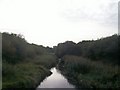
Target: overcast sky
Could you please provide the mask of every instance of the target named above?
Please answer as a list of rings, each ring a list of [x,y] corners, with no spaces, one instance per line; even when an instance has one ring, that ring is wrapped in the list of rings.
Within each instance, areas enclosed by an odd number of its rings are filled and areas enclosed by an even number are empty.
[[[118,32],[118,1],[120,0],[0,0],[0,32],[10,32],[19,34],[19,33],[24,35],[26,40],[30,43],[33,43],[46,46],[52,46],[56,45],[61,42],[67,41],[68,40],[76,42],[76,43],[83,40],[90,40],[108,36],[119,33]]]

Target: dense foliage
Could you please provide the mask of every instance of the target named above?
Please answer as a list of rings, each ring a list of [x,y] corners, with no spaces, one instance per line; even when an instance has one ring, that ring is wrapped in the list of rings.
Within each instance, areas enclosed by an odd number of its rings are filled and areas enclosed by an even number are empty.
[[[62,72],[68,79],[69,80],[79,88],[120,88],[120,69],[118,65],[104,64],[103,62],[97,61],[92,61],[88,59],[82,57],[70,55],[65,55],[62,59],[61,64],[60,62],[59,68]]]
[[[56,47],[54,47],[55,52],[58,57],[60,58],[64,56],[65,55],[74,55],[86,57],[93,59],[91,60],[96,60],[103,59],[107,61],[108,60],[110,62],[115,63],[119,63],[120,65],[120,62],[118,58],[119,54],[119,44],[120,42],[117,42],[120,40],[120,36],[116,35],[114,35],[109,37],[98,39],[99,40],[84,41],[77,43],[77,44],[71,41],[67,41],[64,43],[57,44],[59,45]]]
[[[20,61],[26,58],[27,57],[32,58],[38,55],[41,55],[47,53],[47,48],[43,47],[44,46],[40,46],[33,44],[26,43],[28,42],[23,38],[22,37],[21,35],[13,34],[3,33],[2,36],[2,43],[3,45],[2,52],[3,50],[2,55],[3,60],[7,60],[7,62],[11,63],[15,63]]]
[[[6,88],[36,88],[37,85],[47,76],[51,74],[52,73],[48,70],[52,67],[55,66],[57,62],[56,57],[52,52],[51,48],[47,47],[44,47],[40,45],[30,44],[24,39],[22,35],[12,34],[6,33],[2,33],[2,47],[3,45],[2,52],[3,52],[2,55],[3,62],[2,65],[2,76],[3,74],[2,81],[3,89]]]
[[[59,43],[57,47],[56,45],[54,48],[55,54],[59,57],[61,61],[59,64],[59,68],[62,72],[68,79],[71,82],[77,86],[75,87],[82,88],[120,88],[120,71],[119,64],[120,66],[119,54],[120,46],[119,48],[120,42],[120,36],[116,35],[115,35],[108,37],[99,39],[97,40],[92,40],[84,41],[77,43],[77,44],[71,41],[67,41],[63,43]]]
[[[96,40],[83,41],[78,43],[77,44],[71,41],[67,41],[64,43],[59,43],[58,46],[54,46],[54,48],[44,47],[41,45],[30,44],[24,39],[22,35],[12,34],[6,33],[2,33],[2,47],[3,45],[2,52],[2,57],[3,61],[2,66],[2,71],[3,79],[2,77],[3,83],[2,81],[3,88],[36,88],[37,85],[47,76],[51,74],[49,70],[50,68],[55,66],[57,63],[57,57],[61,58],[58,67],[61,71],[68,79],[70,81],[74,84],[79,88],[83,87],[88,88],[120,88],[120,84],[119,86],[120,80],[120,69],[119,67],[120,63],[119,58],[119,54],[120,46],[119,48],[120,42],[120,36],[116,35],[111,36],[109,37],[103,38]]]

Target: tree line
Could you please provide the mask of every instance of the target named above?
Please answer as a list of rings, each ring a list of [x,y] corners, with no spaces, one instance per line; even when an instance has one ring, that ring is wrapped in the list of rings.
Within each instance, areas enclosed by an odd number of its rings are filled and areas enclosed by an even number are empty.
[[[22,35],[13,34],[12,32],[12,34],[6,33],[2,33],[2,45],[3,45],[2,49],[3,53],[2,51],[2,56],[3,60],[5,60],[10,63],[16,63],[22,60],[23,60],[28,57],[31,58],[35,57],[35,56],[44,54],[50,52],[52,52],[51,48],[42,46],[43,45],[29,44],[22,36]]]
[[[103,38],[96,40],[85,40],[81,42],[77,43],[75,43],[72,41],[67,41],[63,43],[59,43],[58,45],[54,47],[55,54],[60,58],[61,58],[66,55],[73,55],[85,57],[89,58],[93,60],[97,60],[101,59],[101,60],[103,59],[107,61],[108,60],[110,62],[119,63],[120,65],[120,61],[118,60],[119,56],[119,54],[120,46],[119,48],[120,42],[120,36],[116,34],[105,38]]]
[[[31,44],[27,42],[23,36],[19,34],[15,34],[11,33],[12,34],[6,33],[2,33],[2,86],[3,90],[15,88],[31,88],[35,89],[45,78],[51,74],[50,69],[51,68],[55,66],[57,62],[57,58],[56,56],[52,54],[52,49],[48,47],[45,47],[41,45]]]
[[[75,85],[78,89],[78,90],[82,88],[91,88],[95,89],[102,88],[107,88],[116,89],[120,88],[120,69],[119,67],[120,63],[119,56],[120,46],[119,48],[120,42],[120,36],[118,35],[114,35],[107,37],[96,40],[85,40],[81,42],[77,43],[75,43],[72,41],[67,41],[63,43],[59,43],[58,45],[54,47],[55,55],[56,53],[57,57],[61,58],[60,60],[59,67],[58,67],[63,75],[68,79],[68,81]]]

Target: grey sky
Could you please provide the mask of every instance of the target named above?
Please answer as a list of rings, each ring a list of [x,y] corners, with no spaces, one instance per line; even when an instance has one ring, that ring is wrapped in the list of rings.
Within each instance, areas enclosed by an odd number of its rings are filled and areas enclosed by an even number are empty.
[[[0,31],[3,32],[8,32],[19,33],[23,34],[28,42],[47,46],[53,46],[59,44],[57,43],[63,42],[67,40],[71,40],[75,42],[78,42],[82,40],[88,40],[95,39],[111,35],[118,33],[118,1],[120,0],[0,0]]]

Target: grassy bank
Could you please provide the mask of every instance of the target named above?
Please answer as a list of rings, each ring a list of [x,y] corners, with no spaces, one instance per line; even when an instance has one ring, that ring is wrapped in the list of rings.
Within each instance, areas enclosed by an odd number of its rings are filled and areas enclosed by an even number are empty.
[[[33,60],[28,59],[24,61],[26,62],[19,63],[12,65],[14,64],[10,64],[6,62],[3,62],[3,88],[36,88],[45,77],[51,74],[50,70],[49,72],[49,68],[50,68],[56,65],[56,57],[53,55],[47,54],[49,55],[45,55],[37,56],[37,57],[37,58],[33,58],[35,59]],[[51,59],[46,57],[51,57],[51,58],[53,62],[48,61]],[[44,66],[47,65],[49,62],[49,66],[48,67]],[[38,57],[39,57],[43,57],[42,58],[38,58]]]
[[[104,64],[100,61],[92,61],[88,59],[76,56],[68,55],[67,55],[63,57],[61,62],[60,65],[60,69],[61,69],[63,74],[74,84],[79,88],[107,88],[120,88],[120,70],[119,66],[116,65]]]
[[[42,46],[43,45],[30,44],[21,36],[23,35],[12,34],[6,33],[2,33],[2,68],[2,87],[3,89],[18,88],[36,88],[39,83],[46,77],[52,73],[48,70],[51,68],[56,65],[57,62],[56,57],[52,52],[51,48]]]

